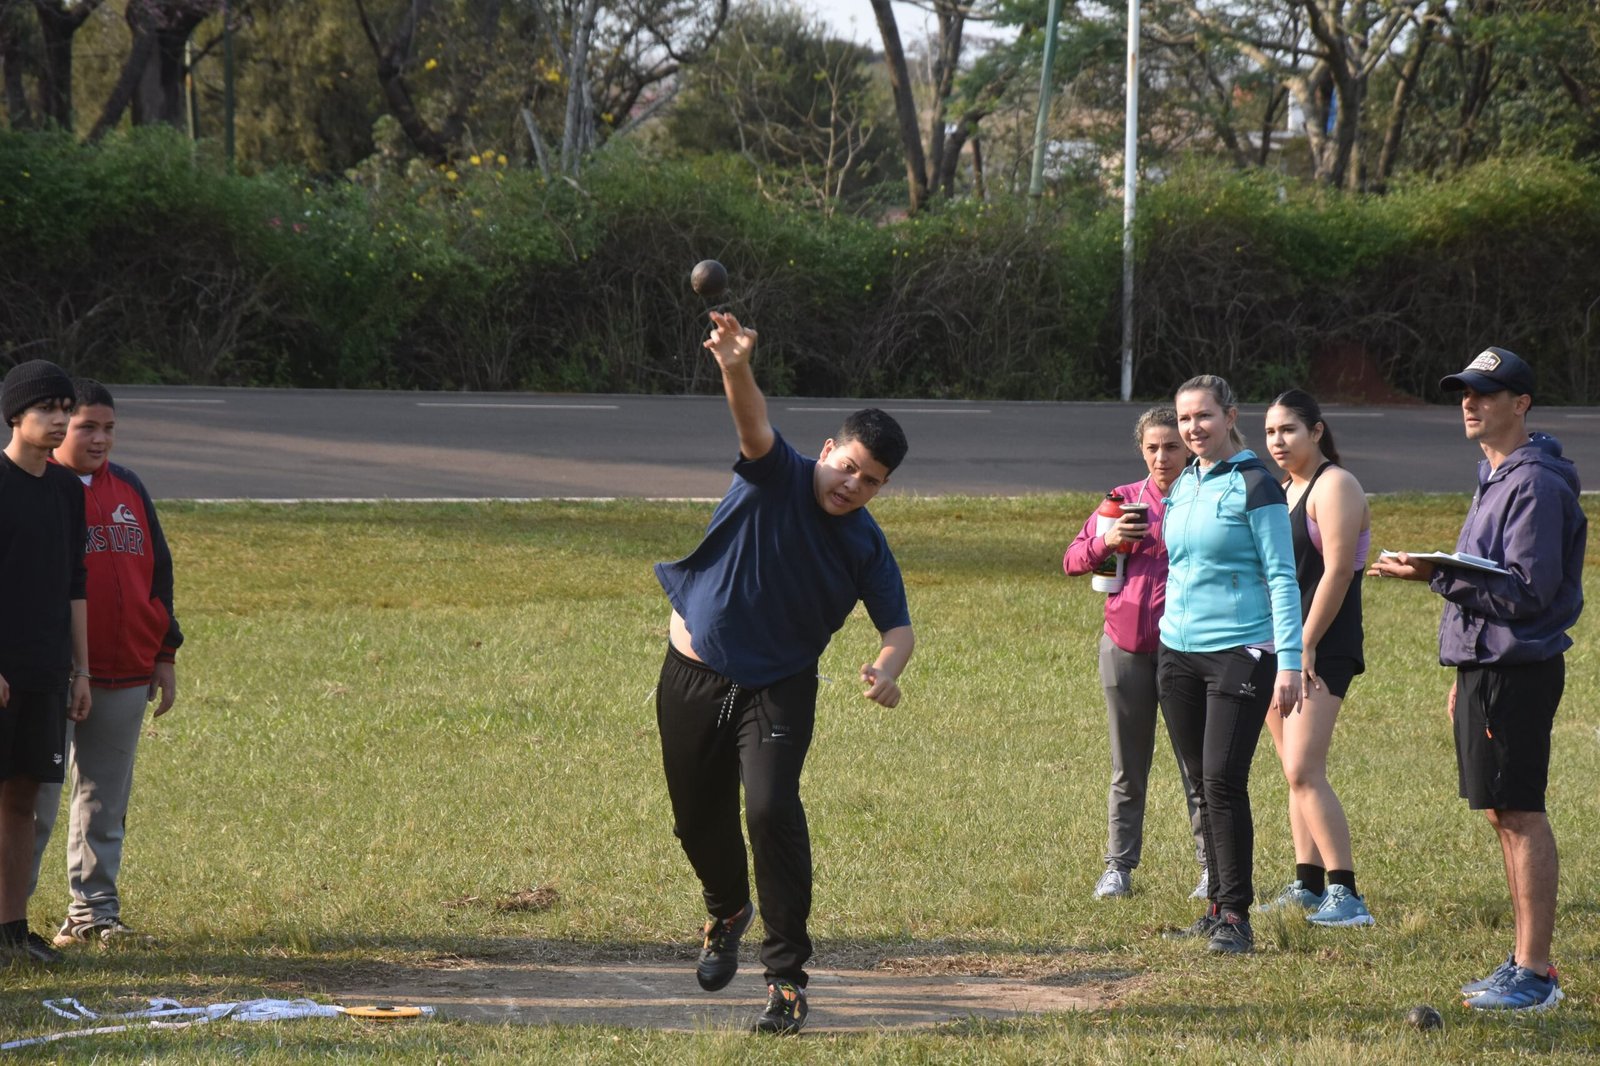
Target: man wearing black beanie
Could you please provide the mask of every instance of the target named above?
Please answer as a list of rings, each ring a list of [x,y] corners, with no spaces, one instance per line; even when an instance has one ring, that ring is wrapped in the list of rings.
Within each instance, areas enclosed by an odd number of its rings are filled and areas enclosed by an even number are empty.
[[[35,802],[40,782],[61,782],[65,763],[65,722],[85,720],[90,708],[84,550],[87,536],[83,489],[68,469],[48,462],[52,450],[63,442],[76,398],[70,377],[54,363],[34,359],[11,368],[0,385],[0,409],[10,430],[10,441],[0,456],[0,961],[54,962],[61,957],[42,937],[28,930],[26,912],[31,879]]]

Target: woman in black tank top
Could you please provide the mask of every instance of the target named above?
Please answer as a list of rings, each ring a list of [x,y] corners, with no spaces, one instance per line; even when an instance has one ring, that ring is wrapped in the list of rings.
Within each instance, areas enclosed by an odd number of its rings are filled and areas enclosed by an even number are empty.
[[[1290,788],[1289,811],[1295,851],[1295,877],[1268,909],[1304,907],[1308,921],[1327,928],[1373,925],[1373,917],[1356,889],[1350,834],[1344,811],[1326,776],[1327,757],[1337,714],[1353,677],[1363,671],[1361,585],[1370,539],[1370,510],[1359,482],[1339,465],[1338,453],[1316,401],[1302,390],[1289,390],[1274,400],[1266,416],[1266,441],[1274,461],[1289,475],[1285,483],[1303,612],[1303,699],[1298,709],[1285,716],[1269,714],[1268,724]]]

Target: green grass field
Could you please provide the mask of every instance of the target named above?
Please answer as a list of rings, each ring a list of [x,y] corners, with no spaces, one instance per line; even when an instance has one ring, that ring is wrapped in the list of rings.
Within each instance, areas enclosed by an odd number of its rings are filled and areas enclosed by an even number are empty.
[[[1157,934],[1199,913],[1186,896],[1195,874],[1174,766],[1159,740],[1145,853],[1132,900],[1098,904],[1089,897],[1104,848],[1108,754],[1094,655],[1102,598],[1060,572],[1060,555],[1094,500],[1073,495],[1015,500],[885,498],[874,506],[905,570],[919,644],[897,710],[866,703],[852,680],[877,640],[860,610],[832,643],[805,786],[817,865],[814,968],[889,956],[962,956],[989,969],[1063,980],[1111,974],[1115,999],[1108,1009],[917,1032],[759,1041],[741,1034],[485,1025],[443,1020],[384,1027],[338,1019],[90,1037],[16,1055],[126,1061],[308,1060],[465,1061],[1317,1062],[1576,1060],[1600,1055],[1600,978],[1597,660],[1586,617],[1568,657],[1568,691],[1556,723],[1550,804],[1562,860],[1556,951],[1569,999],[1546,1017],[1477,1018],[1456,1006],[1455,986],[1497,965],[1510,945],[1509,905],[1492,831],[1458,799],[1444,700],[1450,677],[1435,661],[1439,600],[1417,584],[1367,582],[1368,673],[1353,685],[1335,741],[1331,772],[1351,818],[1360,881],[1379,923],[1373,930],[1314,930],[1300,922],[1261,920],[1255,957],[1220,959]],[[665,645],[667,610],[648,564],[687,553],[705,525],[709,504],[546,504],[539,505],[163,506],[188,642],[179,660],[180,703],[144,737],[121,885],[126,920],[160,938],[160,947],[77,951],[55,970],[0,969],[0,1039],[66,1029],[39,1001],[68,994],[100,1008],[160,994],[192,1001],[321,994],[342,974],[451,956],[658,957],[696,937],[699,891],[670,831],[650,695]],[[1395,497],[1376,500],[1374,548],[1450,548],[1467,504],[1465,497]],[[1265,736],[1253,774],[1259,891],[1275,890],[1293,869],[1282,777]],[[50,931],[65,909],[59,836],[30,911],[35,929]],[[479,905],[539,885],[555,889],[559,902],[538,912]],[[1418,1035],[1401,1024],[1406,1007],[1422,1001],[1446,1013],[1444,1032]]]

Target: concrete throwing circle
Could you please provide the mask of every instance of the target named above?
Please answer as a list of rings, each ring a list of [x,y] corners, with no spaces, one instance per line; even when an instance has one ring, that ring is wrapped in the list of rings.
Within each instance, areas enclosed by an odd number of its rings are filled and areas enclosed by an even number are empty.
[[[380,973],[369,970],[358,983],[336,984],[327,991],[341,1002],[375,1002],[432,1006],[439,1017],[497,1023],[591,1025],[690,1031],[748,1029],[767,996],[759,965],[746,964],[727,988],[712,994],[699,989],[691,962],[630,962],[535,964],[462,959],[448,966],[395,966]],[[1105,984],[1130,975],[1061,973],[1039,979],[948,973],[910,973],[876,969],[818,969],[809,978],[807,1032],[844,1032],[929,1027],[973,1018],[1009,1019],[1047,1012],[1100,1008],[1110,999]]]

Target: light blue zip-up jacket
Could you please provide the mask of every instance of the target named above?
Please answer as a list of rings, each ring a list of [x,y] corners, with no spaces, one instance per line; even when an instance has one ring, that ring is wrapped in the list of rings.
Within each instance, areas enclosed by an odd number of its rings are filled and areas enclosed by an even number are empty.
[[[1301,669],[1302,635],[1301,600],[1296,578],[1291,529],[1283,490],[1252,451],[1244,450],[1204,471],[1196,461],[1183,470],[1167,495],[1163,533],[1169,556],[1166,608],[1159,625],[1162,643],[1181,652],[1210,652],[1250,645],[1274,644],[1279,671]]]

